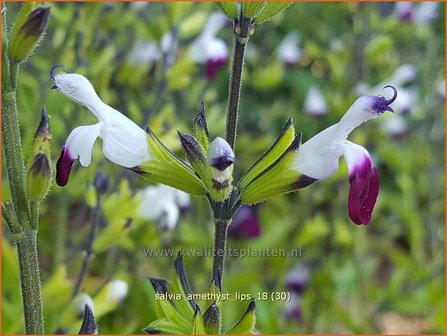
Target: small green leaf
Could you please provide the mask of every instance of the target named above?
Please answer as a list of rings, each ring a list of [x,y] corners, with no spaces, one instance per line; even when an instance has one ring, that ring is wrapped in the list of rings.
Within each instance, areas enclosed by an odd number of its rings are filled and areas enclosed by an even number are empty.
[[[209,146],[209,134],[206,121],[205,110],[203,101],[202,101],[199,107],[198,111],[194,120],[194,125],[193,132],[194,130],[194,135],[202,149],[202,153],[207,153]]]
[[[199,306],[197,304],[196,309],[194,315],[191,333],[195,335],[204,335],[207,333],[206,332],[203,321],[202,314],[201,314]]]
[[[261,12],[259,13],[255,19],[255,24],[260,24],[271,19],[273,17],[284,10],[292,4],[294,2],[267,2],[265,6],[263,7]]]
[[[237,18],[238,16],[238,10],[236,2],[224,1],[226,2],[218,2],[216,1],[215,3],[218,8],[231,20],[233,20]]]
[[[171,293],[180,293],[182,300],[175,300],[175,305],[178,310],[185,318],[189,320],[193,318],[194,312],[197,306],[196,302],[193,300],[188,300],[186,295],[192,294],[186,275],[183,265],[182,255],[179,253],[174,263],[174,267],[175,271],[173,275],[173,280],[171,283]]]
[[[256,322],[255,307],[256,309],[255,300],[251,300],[246,310],[241,318],[230,330],[225,333],[228,334],[254,334],[253,330],[255,326]]]
[[[257,160],[248,170],[241,179],[239,183],[240,190],[242,190],[256,178],[260,174],[268,167],[272,164],[285,152],[292,142],[295,137],[295,134],[292,117],[287,120],[287,121],[280,134],[271,147],[264,153],[262,157]]]
[[[194,171],[164,145],[156,136],[148,126],[147,130],[148,134],[148,142],[150,150],[153,156],[153,159],[130,169],[145,178],[173,187],[186,192],[192,195],[199,196],[204,196],[206,192],[206,187]]]
[[[158,319],[150,324],[149,326],[144,329],[145,332],[149,334],[165,333],[168,334],[189,334],[190,330],[190,328],[186,328],[183,326],[178,325],[178,324],[171,320],[165,319]]]
[[[265,1],[243,1],[242,4],[242,15],[249,18],[255,18],[262,10],[266,3]]]

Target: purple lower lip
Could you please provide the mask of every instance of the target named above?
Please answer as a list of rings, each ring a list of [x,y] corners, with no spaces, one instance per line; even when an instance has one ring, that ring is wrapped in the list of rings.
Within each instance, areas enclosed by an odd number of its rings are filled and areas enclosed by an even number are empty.
[[[368,225],[370,222],[372,213],[379,191],[379,177],[376,169],[366,162],[350,177],[351,188],[350,186],[348,208],[349,216],[354,223],[359,224]]]
[[[56,173],[56,183],[60,186],[64,186],[68,183],[69,177],[73,163],[74,163],[75,159],[72,158],[65,145],[63,148],[60,156],[57,162],[56,167],[57,172]]]
[[[213,80],[216,76],[219,69],[226,65],[227,61],[227,58],[219,58],[215,59],[212,59],[208,61],[207,66],[207,76],[208,80]]]

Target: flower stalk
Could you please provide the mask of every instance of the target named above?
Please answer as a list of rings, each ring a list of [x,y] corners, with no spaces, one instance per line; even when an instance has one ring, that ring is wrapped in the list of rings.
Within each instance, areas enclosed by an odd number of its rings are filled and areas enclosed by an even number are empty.
[[[252,23],[252,19],[243,16],[240,20],[235,20],[234,27],[234,32],[235,36],[234,40],[233,57],[229,88],[227,107],[226,139],[234,151],[237,131],[237,126],[239,107],[240,96],[242,83],[242,73],[245,56],[245,52],[249,37],[253,32],[254,27]]]

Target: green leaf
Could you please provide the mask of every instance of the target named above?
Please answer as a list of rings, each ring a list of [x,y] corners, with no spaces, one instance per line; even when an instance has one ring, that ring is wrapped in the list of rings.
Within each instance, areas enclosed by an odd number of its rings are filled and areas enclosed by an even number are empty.
[[[189,328],[185,328],[184,326],[181,326],[174,322],[170,320],[166,319],[158,319],[150,324],[149,326],[144,329],[145,332],[151,334],[165,333],[168,334],[189,334],[190,331]]]
[[[253,18],[254,18],[261,12],[263,8],[266,4],[266,2],[262,1],[243,1],[242,4],[242,15],[246,17]]]
[[[255,24],[260,24],[271,19],[273,17],[281,12],[291,5],[294,2],[267,2],[260,13],[259,13],[255,19]]]
[[[218,8],[231,20],[233,20],[237,18],[238,16],[238,10],[236,2],[230,2],[224,1],[226,2],[218,2],[216,1],[215,3]]]
[[[195,335],[204,335],[207,333],[206,332],[203,321],[199,306],[197,304],[196,308],[193,321],[191,333]]]
[[[153,156],[153,159],[138,166],[132,168],[130,169],[145,178],[173,187],[196,196],[204,196],[206,192],[206,187],[194,171],[172,152],[160,141],[149,127],[147,128],[148,136],[148,142],[150,150]]]
[[[188,333],[190,325],[186,319],[177,311],[172,302],[166,299],[156,299],[157,316],[167,320],[175,325],[179,328],[184,329]],[[173,294],[168,291],[167,282],[163,279],[159,279],[150,277],[149,279],[152,285],[156,292],[160,294],[167,295],[168,293]],[[152,324],[150,326],[154,327]],[[154,328],[158,329],[157,327]]]
[[[295,133],[292,118],[289,118],[283,128],[280,134],[271,147],[264,153],[262,157],[257,160],[248,170],[243,176],[239,183],[239,187],[241,191],[249,184],[260,174],[267,168],[277,160],[287,149],[295,138]]]
[[[254,204],[259,203],[271,198],[288,193],[307,186],[318,180],[301,174],[295,170],[290,168],[295,159],[299,147],[301,142],[301,134],[298,134],[290,145],[286,152],[282,154],[280,158],[274,163],[266,169],[251,182],[241,193],[241,200],[243,204]]]
[[[198,111],[194,120],[194,125],[193,129],[194,135],[202,149],[202,153],[207,153],[209,146],[209,134],[206,121],[205,110],[203,101],[202,101],[199,107]]]
[[[170,293],[179,293],[183,299],[175,301],[175,305],[179,312],[188,320],[192,319],[197,305],[195,301],[187,299],[187,295],[192,294],[186,275],[183,265],[182,255],[179,253],[174,263],[175,271],[173,275],[173,281],[171,282]]]
[[[230,330],[225,333],[227,334],[254,334],[253,330],[255,326],[256,322],[255,307],[256,309],[255,299],[251,300],[246,310],[241,318]]]

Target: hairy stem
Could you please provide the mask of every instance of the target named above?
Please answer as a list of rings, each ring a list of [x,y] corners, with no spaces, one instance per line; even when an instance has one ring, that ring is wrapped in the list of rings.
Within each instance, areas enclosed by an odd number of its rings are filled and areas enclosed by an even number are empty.
[[[213,264],[212,277],[211,281],[218,287],[221,292],[222,289],[222,281],[226,249],[227,232],[230,221],[221,219],[215,219],[215,233],[213,255]]]
[[[25,328],[27,334],[44,334],[43,319],[43,309],[42,307],[39,268],[37,253],[37,230],[27,228],[25,231],[23,239],[17,240],[17,247],[19,263],[23,304],[24,308]]]
[[[240,96],[242,81],[242,74],[246,48],[248,41],[249,31],[251,27],[251,19],[243,17],[239,22],[235,22],[235,32],[232,67],[229,86],[229,90],[227,106],[226,140],[234,151],[236,138],[239,107]]]

